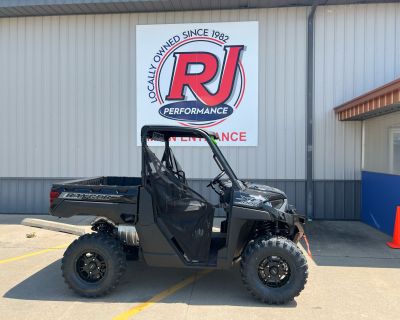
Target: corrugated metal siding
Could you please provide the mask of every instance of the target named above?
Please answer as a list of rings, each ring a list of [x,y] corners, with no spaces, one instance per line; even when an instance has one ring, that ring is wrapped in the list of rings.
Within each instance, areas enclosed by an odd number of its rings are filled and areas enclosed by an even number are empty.
[[[161,11],[190,10],[213,10],[251,8],[262,8],[275,7],[323,5],[344,4],[357,3],[362,2],[359,0],[260,0],[203,0],[199,1],[169,0],[0,0],[0,16],[30,16],[43,15],[76,14],[109,13]],[[394,2],[394,0],[361,0],[365,3],[382,2]]]
[[[314,181],[314,214],[313,219],[344,220],[360,220],[361,198],[361,180],[330,180],[321,181]]]
[[[263,179],[305,179],[305,118],[306,8],[285,8],[276,9],[178,12],[48,17],[14,18],[0,19],[0,146],[0,177],[67,177],[105,175],[140,175],[140,148],[136,147],[136,136],[141,128],[136,128],[135,91],[135,25],[140,24],[234,21],[258,20],[260,25],[259,38],[259,147],[237,147],[223,148],[226,155],[240,177]],[[201,148],[179,148],[177,156],[185,164],[189,178],[209,178],[212,170],[203,166],[209,160]]]
[[[56,180],[40,179],[30,179],[0,178],[0,213],[9,213],[42,214],[48,212],[49,198],[49,192],[51,185],[51,183]]]
[[[389,4],[354,5],[344,6],[320,7],[316,11],[315,40],[315,98],[314,139],[315,143],[314,164],[314,179],[356,180],[360,179],[361,155],[361,123],[357,122],[342,123],[337,120],[334,113],[333,108],[359,95],[395,79],[400,76],[400,4]]]
[[[260,21],[259,90],[259,147],[235,148],[224,148],[225,153],[239,176],[249,179],[261,179],[286,191],[290,199],[304,212],[305,146],[305,99],[306,23],[307,13],[305,8],[208,11],[24,18],[0,19],[0,164],[0,208],[0,212],[46,212],[49,186],[58,177],[69,177],[103,175],[140,175],[140,149],[136,147],[135,72],[135,25],[140,24],[256,20]],[[361,126],[357,123],[339,123],[335,117],[333,107],[400,76],[400,4],[319,7],[316,13],[314,155],[314,197],[315,218],[344,219],[357,219],[359,215],[361,150]],[[203,192],[206,178],[211,176],[212,170],[203,165],[209,161],[203,148],[180,148],[177,155],[187,169],[196,189]],[[37,179],[31,177],[51,177]]]

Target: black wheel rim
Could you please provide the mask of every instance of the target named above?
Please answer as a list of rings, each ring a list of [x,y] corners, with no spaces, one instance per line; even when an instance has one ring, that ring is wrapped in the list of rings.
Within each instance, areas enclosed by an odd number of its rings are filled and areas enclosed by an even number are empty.
[[[80,278],[85,281],[91,283],[95,283],[100,281],[104,278],[107,268],[107,266],[104,259],[101,255],[93,251],[88,252],[83,252],[77,260],[76,265],[76,271]]]
[[[277,256],[270,256],[260,262],[258,269],[258,274],[261,281],[267,286],[276,288],[284,286],[288,282],[290,278],[290,274],[291,274],[289,265],[286,260],[281,257]]]

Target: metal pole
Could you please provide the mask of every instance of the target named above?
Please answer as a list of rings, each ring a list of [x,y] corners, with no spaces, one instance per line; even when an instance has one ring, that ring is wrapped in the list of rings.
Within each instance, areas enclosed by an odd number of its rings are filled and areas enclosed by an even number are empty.
[[[310,221],[314,215],[313,208],[313,140],[313,106],[314,84],[314,21],[317,5],[313,5],[308,16],[307,33],[307,79],[306,120],[306,191],[306,216]]]

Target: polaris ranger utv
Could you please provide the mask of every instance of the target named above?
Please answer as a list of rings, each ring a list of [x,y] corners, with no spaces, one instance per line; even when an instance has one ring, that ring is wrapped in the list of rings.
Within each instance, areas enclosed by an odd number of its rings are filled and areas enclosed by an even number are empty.
[[[96,217],[92,223],[93,233],[81,236],[68,247],[62,260],[62,272],[68,286],[79,294],[88,297],[98,297],[106,294],[116,287],[126,268],[126,256],[144,259],[147,265],[160,267],[230,269],[236,262],[240,262],[242,279],[248,290],[258,299],[268,304],[282,304],[291,300],[302,291],[307,280],[308,270],[306,259],[296,244],[302,238],[304,219],[288,204],[286,195],[280,190],[239,180],[218,147],[216,134],[199,129],[170,126],[144,126],[141,131],[142,151],[142,177],[101,177],[67,182],[53,185],[50,194],[50,214],[59,217],[69,217],[75,215],[92,215]],[[206,141],[212,152],[212,157],[221,172],[207,184],[219,195],[219,205],[213,205],[198,193],[189,187],[185,175],[169,145],[170,139],[179,137],[200,138]],[[148,140],[162,141],[165,146],[161,160],[149,149]],[[213,228],[214,212],[216,207],[224,209],[226,215],[219,228]]]

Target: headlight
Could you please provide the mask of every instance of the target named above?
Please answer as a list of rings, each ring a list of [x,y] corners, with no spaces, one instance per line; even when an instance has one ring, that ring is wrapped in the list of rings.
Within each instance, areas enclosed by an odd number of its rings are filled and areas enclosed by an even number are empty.
[[[270,201],[271,206],[276,209],[280,209],[282,206],[284,202],[284,199],[280,199],[276,200]]]
[[[281,210],[281,212],[283,208],[284,210],[284,206],[286,202],[286,199],[276,199],[278,200],[266,201],[265,204],[267,205],[271,207],[272,207],[277,210]]]

